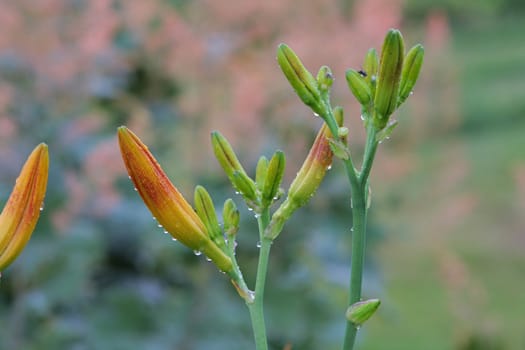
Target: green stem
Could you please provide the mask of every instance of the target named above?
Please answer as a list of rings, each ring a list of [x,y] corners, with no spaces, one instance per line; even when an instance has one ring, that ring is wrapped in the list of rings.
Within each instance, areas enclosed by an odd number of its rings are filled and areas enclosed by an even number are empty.
[[[368,179],[377,148],[376,132],[374,127],[369,127],[367,131],[367,142],[361,171],[357,179],[349,175],[349,179],[352,191],[351,195],[352,201],[353,230],[352,237],[351,269],[349,301],[349,306],[361,300],[363,268],[364,263],[366,240],[367,209],[368,183]],[[343,350],[351,350],[353,349],[358,328],[353,323],[348,321],[346,327]]]
[[[249,309],[256,346],[256,350],[267,350],[268,348],[265,323],[263,306],[265,285],[269,258],[270,251],[272,243],[272,239],[265,237],[264,232],[269,223],[270,219],[269,208],[264,208],[258,218],[260,242],[260,248],[254,295],[254,299],[252,303],[246,303]]]

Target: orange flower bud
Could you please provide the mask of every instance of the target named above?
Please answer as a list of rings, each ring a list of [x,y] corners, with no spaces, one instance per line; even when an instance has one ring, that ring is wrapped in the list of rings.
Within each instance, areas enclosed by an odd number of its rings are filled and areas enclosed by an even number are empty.
[[[45,194],[47,185],[49,161],[48,149],[46,144],[42,143],[35,148],[28,158],[21,171],[14,188],[0,216],[0,271],[6,268],[21,252],[30,238],[39,217]]]
[[[197,214],[171,182],[149,150],[133,132],[123,126],[118,129],[118,138],[122,156],[129,175],[142,199],[153,215],[166,231],[179,241],[194,251],[199,251],[203,253],[216,264],[219,269],[228,273],[233,270],[232,260],[210,239],[205,226]]]

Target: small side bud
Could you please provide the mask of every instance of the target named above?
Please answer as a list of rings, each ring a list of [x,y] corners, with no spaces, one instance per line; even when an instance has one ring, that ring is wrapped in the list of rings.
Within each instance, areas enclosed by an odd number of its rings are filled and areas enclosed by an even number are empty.
[[[397,107],[400,80],[404,57],[404,42],[401,33],[397,30],[391,29],[387,34],[384,41],[381,54],[379,72],[374,102],[376,112],[374,118],[374,124],[378,130],[382,129],[386,126],[389,117]]]
[[[248,176],[240,163],[231,146],[224,136],[217,131],[213,131],[211,135],[212,146],[216,157],[221,166],[224,170],[236,190],[240,192],[247,202],[252,208],[256,206],[257,200],[255,182]]]
[[[221,229],[219,225],[214,205],[211,197],[204,187],[199,185],[195,187],[194,197],[195,209],[197,214],[202,221],[206,228],[207,232],[209,236],[215,243],[219,248],[223,249],[225,245],[224,237],[223,237]]]
[[[280,67],[286,77],[302,101],[312,109],[316,113],[321,116],[324,114],[325,110],[320,91],[316,80],[308,70],[304,66],[294,51],[285,44],[279,44],[277,52],[277,60]]]
[[[369,85],[361,74],[356,71],[352,69],[348,69],[346,73],[346,78],[348,86],[353,94],[357,100],[361,105],[368,105],[371,100],[371,90]]]
[[[317,81],[318,87],[321,93],[325,94],[328,93],[332,85],[334,80],[333,75],[331,69],[327,66],[322,66],[319,70],[317,76]]]
[[[231,177],[231,181],[233,185],[239,192],[244,198],[249,206],[253,208],[256,206],[257,201],[256,186],[254,181],[250,178],[243,172],[235,171]]]
[[[346,160],[350,159],[351,154],[349,148],[343,143],[339,140],[330,139],[329,141],[331,150],[336,157],[342,159],[342,160]]]
[[[347,320],[353,323],[357,327],[359,327],[371,317],[377,310],[381,303],[379,299],[369,299],[371,300],[361,301],[353,304],[348,308],[346,312],[346,316]]]
[[[379,68],[379,59],[377,53],[377,52],[374,48],[370,48],[372,49],[369,49],[365,57],[363,68],[364,72],[366,73],[365,79],[369,84],[373,81],[371,80],[377,79],[377,76]]]
[[[405,57],[402,71],[399,92],[399,96],[398,105],[401,105],[410,95],[414,87],[419,75],[423,61],[424,55],[424,48],[420,43],[411,48]]]
[[[256,175],[255,179],[256,185],[258,190],[262,192],[264,185],[268,168],[268,160],[265,156],[261,156],[257,164],[256,171]]]
[[[263,206],[269,206],[274,200],[277,197],[280,185],[284,174],[285,166],[286,162],[284,152],[280,151],[276,151],[272,157],[268,165],[267,174],[262,193],[262,200]]]
[[[223,214],[224,232],[228,237],[232,237],[236,235],[238,231],[239,227],[240,218],[240,214],[233,200],[231,199],[227,199],[224,204],[223,209]]]

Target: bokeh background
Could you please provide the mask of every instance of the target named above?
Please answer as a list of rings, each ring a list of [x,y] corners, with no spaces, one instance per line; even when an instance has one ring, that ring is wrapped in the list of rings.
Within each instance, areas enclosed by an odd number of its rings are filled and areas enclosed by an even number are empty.
[[[359,67],[368,47],[379,48],[388,27],[401,28],[409,47],[420,41],[426,46],[426,61],[414,94],[396,115],[400,123],[392,138],[381,145],[372,174],[373,199],[370,219],[364,296],[382,298],[383,306],[360,333],[359,349],[446,350],[525,349],[525,3],[520,0],[311,0],[276,0],[239,2],[167,0],[135,1],[111,0],[20,0],[0,2],[0,199],[5,202],[25,158],[38,142],[48,142],[51,156],[50,180],[43,215],[26,250],[3,275],[0,286],[0,350],[43,349],[253,350],[248,312],[228,281],[215,267],[163,234],[135,192],[125,172],[115,138],[116,127],[125,123],[147,143],[179,189],[190,199],[195,185],[204,184],[212,193],[218,207],[232,195],[243,211],[237,254],[248,282],[253,285],[257,251],[256,222],[229,186],[210,150],[209,131],[219,129],[231,142],[251,174],[260,153],[269,157],[276,148],[286,151],[288,162],[285,185],[289,184],[305,156],[320,122],[296,97],[276,65],[275,50],[279,42],[287,42],[314,73],[322,63],[331,66],[336,78],[332,101],[345,107],[353,154],[360,154],[364,139],[358,107],[345,85],[344,70]],[[337,162],[312,201],[295,215],[272,249],[266,313],[271,349],[338,349],[342,339],[349,267],[351,217],[347,183]]]

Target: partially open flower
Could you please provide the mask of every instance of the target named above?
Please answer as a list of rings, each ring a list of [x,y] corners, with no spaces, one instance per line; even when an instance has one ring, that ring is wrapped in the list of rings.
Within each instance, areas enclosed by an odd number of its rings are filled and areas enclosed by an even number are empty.
[[[0,271],[6,268],[21,252],[30,238],[39,217],[40,213],[42,207],[47,185],[49,161],[48,150],[47,145],[42,143],[35,148],[26,161],[17,180],[12,193],[9,198],[0,216]]]
[[[233,270],[232,261],[211,239],[204,224],[197,214],[171,182],[149,150],[133,132],[123,126],[118,129],[118,138],[122,156],[129,175],[142,199],[160,225],[176,239],[191,249],[203,253],[216,264],[219,269],[228,273]]]

